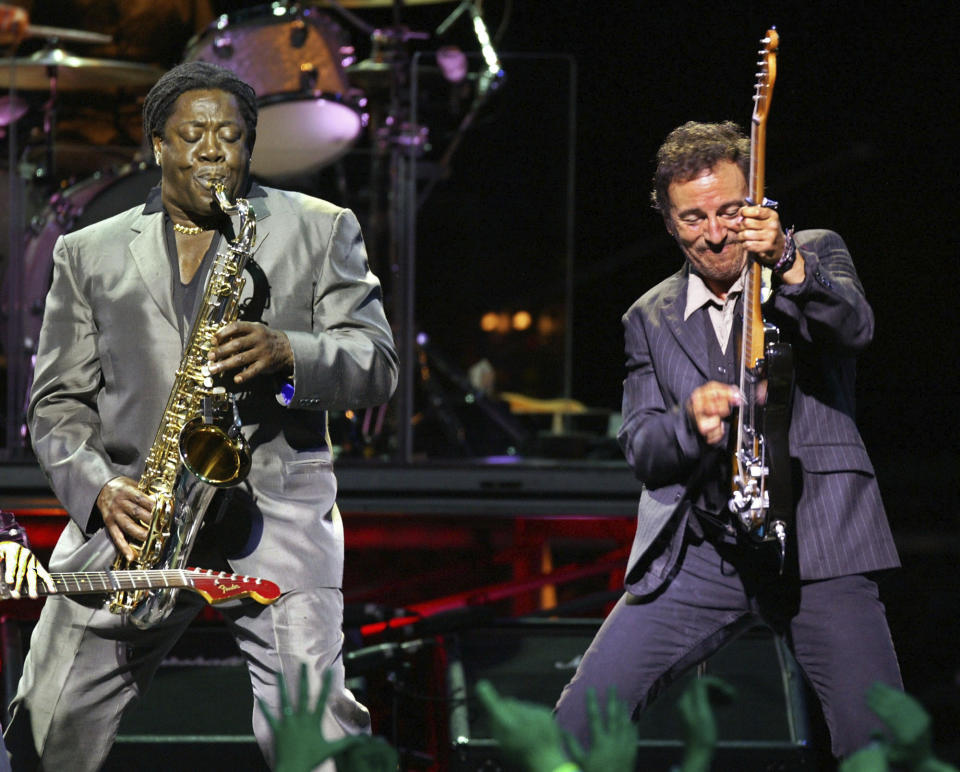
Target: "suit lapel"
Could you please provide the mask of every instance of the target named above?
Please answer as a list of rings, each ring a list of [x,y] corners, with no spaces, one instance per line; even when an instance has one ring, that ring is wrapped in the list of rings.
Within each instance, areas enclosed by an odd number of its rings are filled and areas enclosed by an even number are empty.
[[[131,256],[139,271],[148,293],[158,307],[162,315],[176,330],[180,328],[173,305],[171,286],[172,279],[170,263],[164,245],[163,216],[160,212],[141,216],[132,227],[136,234],[129,245]],[[255,255],[269,235],[269,230],[263,222],[271,215],[265,197],[258,197],[250,200],[251,206],[257,221],[257,237],[253,251]],[[239,217],[234,217],[234,228],[239,229]]]
[[[686,304],[688,281],[688,269],[684,268],[682,276],[678,276],[676,295],[665,303],[664,318],[667,326],[676,339],[679,345],[704,377],[709,378],[709,355],[706,342],[704,338],[702,326],[699,321],[699,315],[693,314],[686,322],[683,317]]]
[[[163,219],[162,213],[141,216],[133,227],[139,232],[128,245],[132,258],[140,273],[147,291],[158,307],[162,315],[175,329],[179,329],[173,305],[171,287],[172,278],[170,263],[164,246]]]

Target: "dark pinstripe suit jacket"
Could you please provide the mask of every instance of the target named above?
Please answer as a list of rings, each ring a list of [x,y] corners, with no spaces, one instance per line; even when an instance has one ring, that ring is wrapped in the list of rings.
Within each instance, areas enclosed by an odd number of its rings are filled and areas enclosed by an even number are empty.
[[[836,232],[816,230],[796,234],[806,265],[806,279],[799,285],[779,286],[763,308],[767,319],[777,325],[793,344],[796,368],[796,387],[789,440],[790,454],[802,468],[802,485],[797,505],[795,530],[801,579],[816,579],[896,567],[899,563],[871,463],[854,421],[855,356],[872,340],[874,320],[846,246]],[[623,422],[619,438],[627,459],[644,485],[639,505],[637,529],[626,573],[627,590],[643,596],[660,586],[676,561],[690,509],[690,481],[707,450],[682,407],[693,390],[708,380],[708,352],[701,322],[695,317],[683,322],[689,271],[686,267],[644,294],[624,315],[627,368],[623,398]]]

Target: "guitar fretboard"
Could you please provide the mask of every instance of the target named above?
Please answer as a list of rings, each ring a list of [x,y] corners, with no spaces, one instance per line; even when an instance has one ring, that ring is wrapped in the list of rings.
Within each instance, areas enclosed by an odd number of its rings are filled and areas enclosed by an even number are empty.
[[[74,594],[107,592],[165,587],[180,588],[192,586],[192,573],[183,569],[146,569],[136,570],[92,572],[52,573],[51,577],[58,592]],[[38,584],[38,591],[44,595],[51,594],[44,586]]]

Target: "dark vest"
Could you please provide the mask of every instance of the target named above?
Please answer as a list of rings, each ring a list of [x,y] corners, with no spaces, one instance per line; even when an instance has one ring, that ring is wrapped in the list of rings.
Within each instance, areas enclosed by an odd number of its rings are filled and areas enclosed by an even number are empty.
[[[726,522],[729,511],[727,506],[731,493],[731,447],[735,440],[733,426],[728,429],[727,440],[723,445],[709,451],[700,470],[700,483],[697,487],[698,493],[694,501],[694,510],[710,514]],[[737,344],[742,323],[740,298],[738,299],[725,353],[721,350],[707,307],[703,307],[695,313],[700,319],[708,349],[710,380],[733,384],[738,382],[739,376]],[[694,529],[700,524],[691,519]],[[692,316],[690,321],[696,323]]]

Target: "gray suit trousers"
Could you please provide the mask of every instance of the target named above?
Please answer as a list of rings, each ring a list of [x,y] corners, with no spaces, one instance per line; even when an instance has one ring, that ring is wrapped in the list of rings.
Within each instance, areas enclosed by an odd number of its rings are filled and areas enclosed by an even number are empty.
[[[676,574],[658,592],[640,599],[628,594],[621,597],[583,657],[575,676],[562,692],[556,708],[557,722],[588,748],[591,740],[585,705],[587,688],[593,688],[602,704],[611,685],[634,714],[646,707],[665,686],[750,627],[762,622],[782,634],[820,700],[831,737],[833,755],[843,758],[870,741],[872,732],[883,726],[866,704],[866,691],[875,680],[903,689],[899,668],[876,582],[861,574],[785,585],[775,583],[751,570],[749,548],[703,541],[688,535]]]
[[[145,692],[160,662],[202,607],[201,601],[185,591],[173,614],[160,625],[144,634],[104,608],[92,609],[59,595],[48,598],[34,633],[17,694],[12,705],[13,717],[5,736],[15,769],[95,771],[102,765],[114,741],[124,710]],[[342,648],[342,592],[334,587],[286,593],[272,605],[263,606],[247,601],[220,608],[248,666],[254,697],[266,704],[274,716],[281,715],[278,678],[283,676],[292,695],[297,695],[301,663],[307,663],[311,704],[318,698],[323,670],[333,669],[332,689],[322,721],[323,735],[329,739],[371,730],[368,712],[345,687]],[[273,746],[270,728],[255,701],[252,721],[257,742],[272,767]]]

